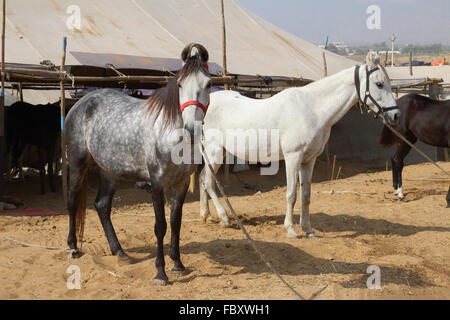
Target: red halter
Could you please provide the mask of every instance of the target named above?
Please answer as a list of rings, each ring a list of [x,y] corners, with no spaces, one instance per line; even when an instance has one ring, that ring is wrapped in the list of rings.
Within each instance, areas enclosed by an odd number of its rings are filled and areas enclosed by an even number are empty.
[[[206,115],[209,105],[209,101],[208,104],[206,106],[201,103],[197,101],[189,101],[185,103],[180,107],[181,112],[183,112],[186,107],[194,105],[200,107],[203,111],[205,115]]]
[[[182,112],[183,112],[186,107],[193,105],[200,107],[203,111],[205,115],[206,115],[209,105],[209,101],[208,104],[206,106],[201,103],[197,101],[189,101],[180,106],[181,113]],[[204,64],[205,69],[209,72],[209,67],[207,63]]]

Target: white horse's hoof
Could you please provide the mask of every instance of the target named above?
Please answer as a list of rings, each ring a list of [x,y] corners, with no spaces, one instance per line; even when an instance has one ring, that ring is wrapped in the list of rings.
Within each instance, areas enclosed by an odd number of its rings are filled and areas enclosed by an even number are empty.
[[[223,221],[223,219],[220,223],[220,226],[223,228],[228,228],[230,227],[230,223],[227,221]]]
[[[293,228],[292,228],[288,230],[287,234],[287,238],[289,239],[293,239],[298,238],[298,235]]]

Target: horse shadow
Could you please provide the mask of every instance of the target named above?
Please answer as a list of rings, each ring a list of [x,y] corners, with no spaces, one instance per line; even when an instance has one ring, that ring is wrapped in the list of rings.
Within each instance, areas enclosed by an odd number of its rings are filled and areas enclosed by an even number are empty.
[[[370,275],[367,271],[369,264],[365,263],[354,263],[318,258],[302,250],[287,243],[270,242],[262,241],[255,241],[256,245],[279,273],[286,276],[318,275],[327,274],[350,275],[348,274],[359,275],[358,279],[347,280],[340,283],[343,287],[350,288],[367,288],[367,280]],[[207,242],[192,242],[184,245],[181,249],[182,254],[197,254],[207,252],[208,258],[221,265],[237,267],[241,269],[233,273],[233,275],[242,274],[253,274],[260,275],[270,271],[268,267],[261,261],[258,255],[247,240],[227,240],[220,239]],[[418,274],[412,270],[395,267],[385,266],[379,266],[381,271],[382,284],[392,284],[403,285],[408,283],[412,287],[435,286],[427,281]],[[217,275],[204,274],[202,275],[195,275],[190,277],[213,277]]]
[[[450,232],[450,228],[434,226],[418,226],[395,223],[382,219],[374,219],[357,216],[353,216],[344,214],[338,215],[330,215],[321,212],[319,213],[311,214],[311,223],[314,229],[324,233],[339,232],[353,232],[353,234],[341,236],[348,238],[355,238],[364,235],[389,235],[410,236],[422,232],[432,231],[433,232]],[[256,225],[273,221],[278,225],[284,225],[285,215],[275,215],[277,216],[263,215],[265,216],[251,217],[244,223],[252,225]],[[300,215],[294,215],[294,221],[300,221]]]

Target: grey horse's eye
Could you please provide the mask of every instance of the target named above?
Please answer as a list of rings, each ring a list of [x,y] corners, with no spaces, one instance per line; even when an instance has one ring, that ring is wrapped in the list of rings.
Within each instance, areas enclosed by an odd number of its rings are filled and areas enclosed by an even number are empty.
[[[206,88],[208,88],[208,89],[212,87],[212,83],[210,80],[207,84]]]
[[[381,82],[377,82],[376,84],[379,89],[382,89],[384,86],[385,85]]]

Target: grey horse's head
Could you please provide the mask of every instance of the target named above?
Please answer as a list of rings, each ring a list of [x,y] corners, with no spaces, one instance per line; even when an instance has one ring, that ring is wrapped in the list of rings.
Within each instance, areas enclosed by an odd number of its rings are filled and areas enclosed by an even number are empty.
[[[179,93],[179,101],[184,127],[194,138],[194,132],[197,134],[201,133],[202,121],[206,114],[210,99],[210,94],[212,83],[208,69],[208,60],[209,56],[207,51],[202,45],[196,44],[189,44],[183,51],[181,56],[183,61],[183,66],[177,76],[177,82]]]

